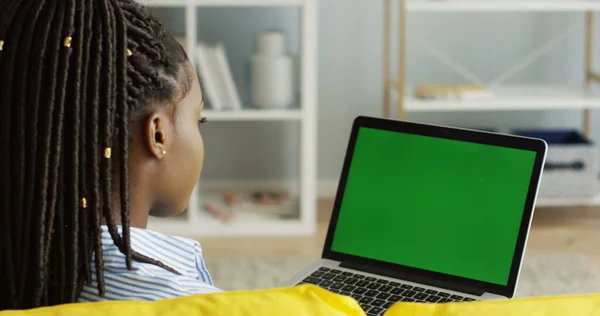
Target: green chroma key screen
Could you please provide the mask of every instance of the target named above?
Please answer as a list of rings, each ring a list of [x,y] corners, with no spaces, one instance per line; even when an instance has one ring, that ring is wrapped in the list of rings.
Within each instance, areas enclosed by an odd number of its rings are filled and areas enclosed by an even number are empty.
[[[360,127],[331,247],[333,251],[501,285],[507,285],[535,159],[537,153],[530,151]]]

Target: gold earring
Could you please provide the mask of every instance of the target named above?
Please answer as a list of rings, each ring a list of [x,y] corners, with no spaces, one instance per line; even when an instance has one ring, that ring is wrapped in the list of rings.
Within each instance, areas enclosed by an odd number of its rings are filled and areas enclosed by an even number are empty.
[[[4,41],[0,40],[0,51],[4,50],[3,49],[4,43]]]
[[[105,148],[104,152],[104,156],[106,159],[110,159],[112,154],[112,151],[110,147],[106,147],[108,148]]]
[[[81,207],[84,209],[88,208],[87,207],[87,200],[85,197],[81,199]]]
[[[162,152],[163,156],[166,155],[167,151],[166,153],[166,150],[163,149]]]
[[[129,49],[127,49],[127,55],[128,57],[133,55],[133,52]]]

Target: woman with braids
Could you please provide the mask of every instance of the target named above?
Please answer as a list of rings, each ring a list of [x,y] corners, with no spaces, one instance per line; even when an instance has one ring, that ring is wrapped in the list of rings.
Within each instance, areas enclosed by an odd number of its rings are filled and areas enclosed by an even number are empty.
[[[0,0],[0,142],[3,152],[0,157],[0,309],[23,309],[84,301],[113,300],[152,300],[217,291],[206,269],[199,244],[192,240],[152,232],[145,229],[148,217],[177,215],[184,210],[201,171],[203,159],[203,145],[198,123],[202,123],[202,99],[198,79],[183,49],[146,9],[131,0]]]

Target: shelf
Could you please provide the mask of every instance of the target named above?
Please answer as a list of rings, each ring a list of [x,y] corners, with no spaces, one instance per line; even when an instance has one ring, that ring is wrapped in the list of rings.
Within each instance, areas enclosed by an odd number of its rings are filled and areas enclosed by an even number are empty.
[[[203,115],[210,121],[279,121],[302,120],[303,116],[303,112],[299,109],[281,110],[254,110],[216,111],[208,109],[203,111]]]
[[[236,6],[239,7],[262,6],[302,6],[305,2],[301,0],[228,0],[137,0],[142,4],[147,6],[162,7],[171,7],[191,5],[197,6],[216,7]]]
[[[266,219],[250,214],[244,214],[244,216],[240,216],[230,222],[225,223],[207,214],[200,213],[198,217],[197,222],[193,222],[175,219],[161,219],[153,218],[149,221],[148,228],[152,230],[167,234],[190,237],[191,238],[208,236],[213,237],[230,236],[267,236],[284,235],[289,236],[307,234],[311,232],[310,226],[308,226],[300,220]]]
[[[495,11],[516,12],[525,12],[542,11],[546,12],[583,11],[589,11],[600,10],[600,1],[594,0],[406,0],[406,11],[437,12],[455,12],[478,11],[484,11],[491,12]]]
[[[469,100],[423,100],[412,97],[413,89],[408,86],[406,92],[408,95],[405,101],[405,110],[411,112],[444,111],[482,111],[486,110],[509,111],[544,110],[560,110],[594,108],[600,108],[600,93],[591,91],[582,87],[538,85],[522,85],[518,86],[504,86],[492,89],[495,95],[489,97],[485,97]]]
[[[314,225],[309,214],[303,213],[300,208],[304,200],[298,196],[298,181],[216,181],[212,180],[199,185],[191,198],[187,213],[176,218],[150,218],[148,228],[163,233],[187,237],[262,236],[272,236],[279,235],[292,236],[305,235],[314,233]],[[223,193],[228,192],[247,193],[256,191],[264,191],[287,192],[291,197],[282,208],[289,211],[287,217],[281,217],[277,215],[269,215],[269,207],[264,208],[258,213],[242,206],[234,214],[233,218],[227,222],[205,211],[204,207],[206,203],[224,206]]]
[[[600,205],[600,195],[595,197],[585,198],[538,198],[536,205],[538,207],[562,207],[585,206],[593,206]]]

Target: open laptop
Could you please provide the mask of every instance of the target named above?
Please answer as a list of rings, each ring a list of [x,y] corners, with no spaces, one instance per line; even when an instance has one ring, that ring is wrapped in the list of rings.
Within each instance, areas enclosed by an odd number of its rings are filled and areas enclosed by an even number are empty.
[[[368,314],[379,315],[397,301],[438,303],[513,298],[516,289],[547,148],[543,140],[469,130],[358,116],[354,122],[322,257],[286,282],[286,286],[307,283],[315,284],[334,292],[354,297]]]

